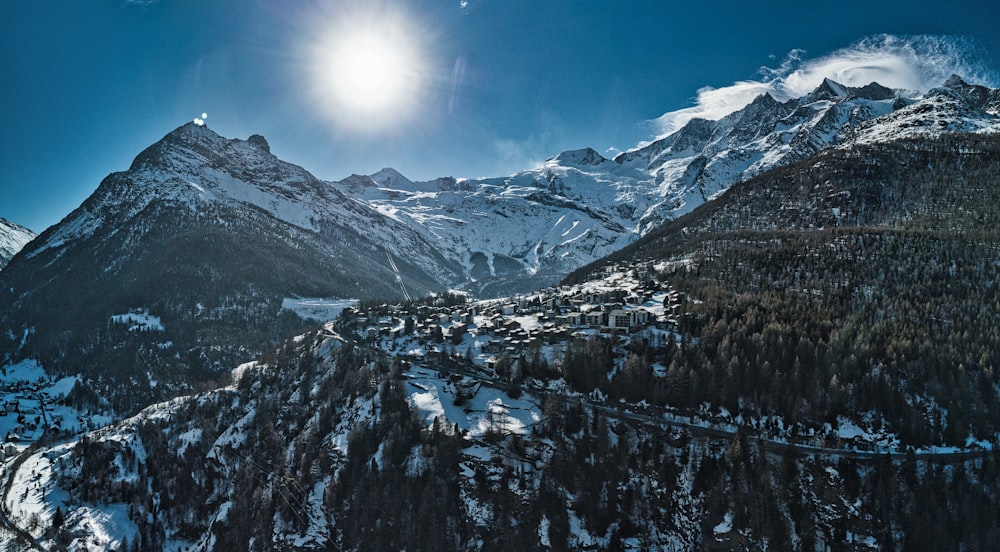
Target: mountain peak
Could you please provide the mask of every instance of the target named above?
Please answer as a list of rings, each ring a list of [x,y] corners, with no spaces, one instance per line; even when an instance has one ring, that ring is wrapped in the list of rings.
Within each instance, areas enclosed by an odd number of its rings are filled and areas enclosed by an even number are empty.
[[[962,88],[969,86],[969,84],[957,74],[952,74],[943,84],[944,87],[951,88],[961,87]]]
[[[215,138],[222,139],[221,136],[204,124],[199,124],[192,122],[187,122],[166,135],[164,139],[186,140],[195,139]]]
[[[359,188],[376,187],[377,183],[368,175],[362,175],[354,173],[343,179],[338,182],[345,185]]]
[[[830,97],[840,97],[849,95],[849,88],[829,78],[824,78],[822,82],[813,93],[816,94],[824,94]]]
[[[213,131],[204,126],[189,121],[165,135],[161,140],[148,147],[137,155],[130,167],[130,171],[138,170],[142,168],[159,164],[168,153],[179,149],[188,150],[195,150],[216,149],[210,145],[224,139]]]
[[[964,103],[967,107],[978,110],[982,110],[995,116],[1000,112],[1000,89],[991,89],[981,85],[969,83],[957,74],[952,74],[941,87],[932,89],[927,96],[941,95],[953,98]]]
[[[860,88],[850,88],[855,96],[862,99],[875,100],[879,101],[884,100],[888,100],[898,96],[897,92],[876,82],[872,82]]]
[[[398,171],[390,167],[385,167],[370,176],[371,180],[381,186],[391,188],[406,190],[413,189],[414,183],[403,175]]]
[[[751,111],[756,112],[761,109],[769,109],[781,104],[782,102],[777,99],[769,90],[759,95],[747,106]]]
[[[243,171],[245,166],[257,169],[280,164],[271,153],[269,144],[263,136],[256,134],[249,136],[246,140],[225,138],[206,126],[190,122],[175,129],[136,156],[129,170],[133,171],[151,168],[179,167],[186,166],[189,171],[203,164],[223,171],[230,170]]]
[[[878,101],[892,99],[898,95],[895,91],[876,82],[872,82],[862,87],[850,87],[828,78],[824,78],[823,82],[811,93],[806,97],[811,101],[842,99],[850,99],[854,98]]]
[[[608,159],[604,157],[595,150],[588,147],[587,148],[565,151],[549,159],[549,162],[554,162],[561,165],[568,166],[596,166],[608,161]]]

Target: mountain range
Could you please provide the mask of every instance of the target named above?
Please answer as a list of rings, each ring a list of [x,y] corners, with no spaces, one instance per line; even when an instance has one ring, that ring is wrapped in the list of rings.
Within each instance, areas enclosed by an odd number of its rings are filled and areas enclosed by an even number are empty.
[[[502,178],[413,182],[390,168],[329,183],[274,157],[265,138],[225,139],[201,124],[184,124],[138,155],[129,170],[109,175],[79,209],[23,247],[0,273],[0,353],[6,379],[22,373],[65,377],[49,385],[65,429],[63,439],[22,455],[3,490],[3,507],[33,539],[74,549],[584,549],[987,549],[999,538],[1000,390],[994,371],[1000,359],[997,210],[987,199],[1000,191],[1000,92],[952,78],[926,94],[825,81],[808,96],[782,102],[767,94],[718,121],[694,119],[678,131],[609,159],[590,148],[560,153],[535,169]],[[360,299],[336,321],[317,325],[284,307],[288,299]],[[87,411],[117,422],[78,440]]]
[[[990,132],[1000,128],[1000,92],[953,78],[926,93],[888,89],[875,83],[856,89],[826,80],[809,95],[782,102],[765,93],[744,108],[718,120],[694,119],[670,135],[608,159],[591,149],[563,152],[539,167],[507,177],[476,180],[443,179],[415,184],[389,168],[368,177],[356,176],[332,184],[337,188],[406,223],[424,235],[433,236],[446,256],[462,266],[471,290],[486,296],[529,290],[555,282],[567,272],[625,246],[662,223],[690,211],[739,182],[771,168],[804,159],[824,149],[951,132]],[[510,220],[531,222],[511,225]]]
[[[252,358],[308,324],[281,306],[293,298],[406,299],[462,287],[484,297],[527,291],[556,283],[569,272],[619,250],[661,225],[724,193],[733,184],[777,166],[804,159],[825,149],[953,132],[989,132],[1000,128],[1000,92],[953,78],[924,94],[871,85],[853,89],[827,79],[808,96],[781,102],[766,93],[742,109],[716,121],[694,119],[676,132],[607,160],[592,148],[560,153],[537,168],[503,178],[414,182],[392,169],[327,183],[271,154],[267,141],[257,134],[245,140],[225,139],[201,124],[185,124],[139,154],[127,171],[110,174],[78,209],[31,241],[0,275],[0,300],[10,306],[0,314],[0,357],[10,362],[33,357],[55,373],[83,373],[164,382],[136,405],[167,392],[173,382],[213,379],[239,361]],[[139,334],[107,321],[134,311],[159,317],[161,330]]]
[[[1000,138],[957,134],[833,150],[759,175],[637,241],[625,250],[580,270],[558,287],[498,302],[370,304],[297,336],[255,362],[239,366],[230,385],[159,403],[100,432],[32,454],[16,488],[26,500],[10,508],[24,520],[41,496],[67,509],[39,536],[91,550],[116,544],[133,549],[395,549],[447,550],[657,549],[989,549],[1000,535],[997,441],[1000,436],[1000,393],[993,373],[999,359],[997,207],[979,199],[997,194]],[[636,331],[607,333],[579,323],[571,335],[538,345],[504,368],[489,368],[491,344],[510,326],[541,329],[580,300],[596,311],[604,301],[626,302],[635,292],[659,323]]]

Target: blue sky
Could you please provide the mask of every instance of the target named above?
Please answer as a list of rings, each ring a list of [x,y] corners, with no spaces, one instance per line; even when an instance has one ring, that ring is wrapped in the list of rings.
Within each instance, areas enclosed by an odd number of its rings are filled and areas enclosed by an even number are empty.
[[[893,72],[924,82],[953,70],[995,86],[1000,47],[992,2],[768,2],[608,2],[495,0],[237,1],[220,0],[90,1],[1,0],[0,15],[0,216],[40,232],[79,205],[108,173],[127,169],[135,155],[170,131],[205,112],[207,126],[226,137],[266,136],[274,153],[329,181],[390,166],[417,181],[448,175],[459,177],[500,176],[528,168],[561,151],[590,146],[608,155],[654,137],[692,116],[713,116],[725,102],[776,84],[785,93],[827,70],[850,79],[860,66]],[[357,48],[363,42],[337,42],[360,29],[390,50],[410,52],[394,70],[404,76],[347,101],[361,102],[377,92],[399,88],[384,104],[339,103],[330,99],[340,93],[330,67],[341,68],[332,50]]]

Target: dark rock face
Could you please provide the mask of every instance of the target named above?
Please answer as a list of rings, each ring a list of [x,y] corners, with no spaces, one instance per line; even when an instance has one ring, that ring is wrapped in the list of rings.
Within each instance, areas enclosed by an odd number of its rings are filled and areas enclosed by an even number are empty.
[[[270,154],[270,148],[268,143],[264,137],[255,133],[248,138],[247,142],[264,152]]]

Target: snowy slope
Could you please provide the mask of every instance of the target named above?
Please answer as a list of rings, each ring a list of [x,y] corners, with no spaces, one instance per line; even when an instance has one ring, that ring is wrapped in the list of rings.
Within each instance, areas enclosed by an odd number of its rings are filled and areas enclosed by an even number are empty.
[[[844,145],[877,143],[904,138],[934,136],[943,132],[994,133],[1000,128],[1000,89],[992,89],[967,83],[957,76],[953,76],[941,87],[933,89],[920,100],[904,106],[881,118],[863,123],[847,136]]]
[[[563,165],[557,157],[537,170],[502,179],[458,182],[444,179],[428,183],[413,184],[401,179],[380,179],[385,170],[371,177],[363,190],[363,198],[382,212],[426,233],[448,257],[459,262],[470,280],[484,283],[505,278],[528,280],[527,288],[552,281],[573,268],[624,246],[633,232],[628,211],[618,213],[614,205],[633,195],[632,184],[636,176],[628,175],[622,178],[604,171],[618,168],[609,160],[595,166]],[[334,184],[349,194],[364,177],[353,177]],[[503,291],[473,284],[472,289],[487,294]]]
[[[34,233],[26,228],[1,218],[0,219],[0,269],[6,266],[13,256],[35,237]]]
[[[539,167],[507,177],[457,181],[446,179],[416,184],[390,168],[369,176],[355,175],[333,184],[339,189],[433,238],[447,255],[463,267],[467,278],[480,282],[468,287],[485,295],[524,290],[543,285],[568,271],[620,248],[666,221],[688,212],[739,182],[774,167],[801,160],[829,147],[886,141],[950,131],[995,132],[1000,126],[998,111],[1000,92],[968,84],[956,77],[926,93],[889,89],[874,83],[854,89],[827,79],[810,94],[781,103],[765,93],[743,109],[716,121],[695,119],[674,133],[608,160],[592,149],[569,151],[553,157]],[[487,281],[505,280],[507,287]]]
[[[139,386],[110,386],[100,397],[121,393],[123,404],[143,405],[163,395],[173,385],[190,385],[189,374],[200,373],[199,377],[255,357],[269,341],[285,338],[307,323],[281,307],[286,299],[309,298],[339,299],[402,298],[442,291],[462,280],[461,269],[442,256],[425,235],[322,182],[302,168],[276,158],[260,135],[244,140],[223,138],[204,126],[187,123],[140,153],[127,171],[110,174],[80,207],[28,244],[0,274],[0,360],[38,359],[47,371],[83,372],[83,380],[120,377],[141,382]],[[131,331],[122,314],[141,313],[157,331]]]
[[[193,212],[206,212],[215,207],[256,208],[279,220],[304,230],[321,233],[332,226],[362,230],[370,240],[381,245],[395,256],[415,261],[418,266],[443,284],[450,283],[455,277],[440,259],[434,258],[434,249],[406,227],[380,214],[363,203],[350,198],[317,179],[301,167],[282,161],[272,155],[265,139],[257,134],[245,141],[223,138],[205,126],[189,123],[179,128],[137,156],[128,172],[112,174],[109,186],[103,186],[76,211],[43,238],[41,243],[28,254],[33,257],[47,250],[89,237],[98,228],[135,217],[155,201],[186,205]]]

